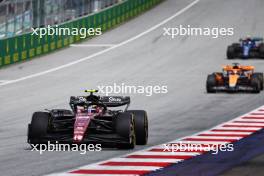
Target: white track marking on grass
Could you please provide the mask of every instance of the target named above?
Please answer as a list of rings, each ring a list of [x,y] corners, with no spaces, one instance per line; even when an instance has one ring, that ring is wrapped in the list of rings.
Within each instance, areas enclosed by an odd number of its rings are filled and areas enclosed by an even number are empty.
[[[29,79],[37,77],[50,73],[66,68],[93,58],[101,55],[115,49],[123,46],[144,36],[160,27],[170,21],[182,14],[198,3],[201,0],[196,0],[191,3],[173,15],[167,18],[161,22],[152,27],[145,31],[135,36],[116,45],[91,55],[72,62],[53,68],[48,70],[33,74],[23,77],[16,79],[0,84],[0,86],[2,86],[10,84],[15,83]]]

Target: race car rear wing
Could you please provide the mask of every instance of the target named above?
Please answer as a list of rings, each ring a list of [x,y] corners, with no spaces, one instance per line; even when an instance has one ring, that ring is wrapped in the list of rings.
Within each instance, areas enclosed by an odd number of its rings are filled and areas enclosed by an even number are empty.
[[[99,96],[91,95],[89,96],[71,96],[70,101],[70,103],[69,103],[72,109],[76,109],[74,108],[78,105],[82,105],[87,104],[92,102],[97,103],[101,103],[108,107],[117,107],[126,105],[125,111],[127,110],[130,104],[130,97],[126,96],[127,97],[121,96]]]
[[[100,102],[101,102],[107,106],[110,107],[116,107],[125,105],[129,105],[130,103],[130,97],[126,96],[101,96],[100,98]]]

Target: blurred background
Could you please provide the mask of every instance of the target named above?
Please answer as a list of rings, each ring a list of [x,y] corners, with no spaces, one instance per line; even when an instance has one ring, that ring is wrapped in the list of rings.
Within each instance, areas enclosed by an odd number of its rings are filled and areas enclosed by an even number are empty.
[[[32,28],[44,27],[48,25],[53,25],[60,24],[64,22],[72,20],[79,17],[88,15],[99,11],[103,9],[126,0],[0,0],[0,39],[11,37],[15,35],[18,35],[23,33],[30,32]]]

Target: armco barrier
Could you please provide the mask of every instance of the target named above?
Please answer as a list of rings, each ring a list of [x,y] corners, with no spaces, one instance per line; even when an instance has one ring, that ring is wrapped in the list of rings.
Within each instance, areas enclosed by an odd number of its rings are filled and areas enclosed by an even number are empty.
[[[41,38],[36,35],[31,35],[31,33],[27,33],[22,35],[6,39],[0,40],[0,68],[7,65],[22,61],[27,60],[39,55],[46,54],[57,49],[59,49],[84,39],[79,36],[66,36],[68,35],[62,36],[54,35],[50,36],[46,35]],[[92,14],[66,23],[59,26],[59,27],[70,28],[70,29],[74,27],[81,28],[83,27],[88,28],[96,28],[100,27],[103,32],[147,10],[163,0],[128,0],[109,8],[103,10],[97,13]]]

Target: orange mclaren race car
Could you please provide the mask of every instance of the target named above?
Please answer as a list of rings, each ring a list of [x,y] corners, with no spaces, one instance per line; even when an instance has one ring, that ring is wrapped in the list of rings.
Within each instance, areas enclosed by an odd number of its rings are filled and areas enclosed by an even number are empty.
[[[231,92],[246,91],[254,93],[259,93],[262,89],[263,91],[263,73],[260,73],[254,72],[254,66],[243,66],[237,63],[233,63],[232,65],[227,65],[223,66],[223,71],[221,72],[215,72],[207,76],[206,88],[208,93],[214,93],[218,91],[227,91]]]

